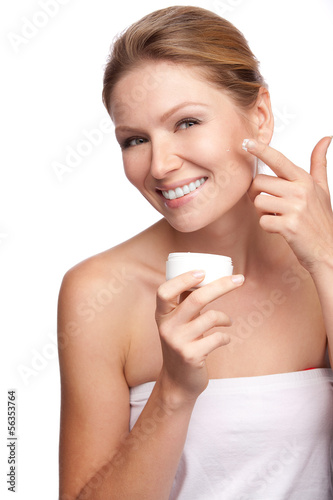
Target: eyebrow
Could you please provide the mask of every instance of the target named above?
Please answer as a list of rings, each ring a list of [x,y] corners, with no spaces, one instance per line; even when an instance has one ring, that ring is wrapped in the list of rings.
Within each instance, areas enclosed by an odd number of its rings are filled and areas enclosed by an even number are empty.
[[[161,122],[164,122],[169,118],[175,113],[179,110],[185,107],[190,106],[201,106],[208,107],[208,105],[207,104],[195,102],[194,102],[189,101],[185,102],[178,104],[172,108],[162,115],[161,120]]]

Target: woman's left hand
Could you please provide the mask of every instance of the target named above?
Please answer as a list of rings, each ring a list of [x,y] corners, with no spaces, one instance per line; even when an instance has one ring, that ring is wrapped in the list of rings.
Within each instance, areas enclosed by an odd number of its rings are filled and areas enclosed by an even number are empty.
[[[299,261],[311,274],[315,274],[320,268],[322,264],[333,260],[333,217],[327,175],[327,167],[326,154],[332,138],[324,137],[317,144],[312,152],[310,173],[295,165],[279,152],[267,145],[251,139],[244,141],[243,148],[264,162],[277,176],[258,174],[254,179],[249,191],[249,195],[259,213],[261,227],[268,232],[281,234],[289,244]],[[270,197],[261,193],[268,193]]]

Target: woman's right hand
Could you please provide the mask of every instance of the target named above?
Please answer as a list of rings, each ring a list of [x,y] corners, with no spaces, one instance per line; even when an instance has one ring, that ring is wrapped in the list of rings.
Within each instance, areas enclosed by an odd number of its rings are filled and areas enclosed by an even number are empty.
[[[230,341],[229,335],[220,331],[216,331],[204,336],[210,329],[221,326],[226,327],[231,325],[231,320],[224,312],[211,309],[201,313],[202,309],[216,299],[242,285],[244,281],[244,276],[239,275],[224,277],[195,290],[182,301],[180,295],[199,284],[204,278],[204,273],[199,270],[185,273],[167,281],[160,286],[157,293],[156,321],[159,329],[163,355],[163,365],[160,377],[160,382],[165,389],[175,396],[174,400],[179,404],[183,402],[194,402],[199,395],[207,386],[209,380],[206,365],[206,359],[209,353],[221,346],[227,345]]]

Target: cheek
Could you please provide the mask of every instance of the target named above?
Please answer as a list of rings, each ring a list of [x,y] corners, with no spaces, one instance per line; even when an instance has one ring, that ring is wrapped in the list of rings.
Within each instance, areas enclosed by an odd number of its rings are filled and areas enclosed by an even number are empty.
[[[146,173],[145,168],[146,161],[143,154],[135,154],[131,151],[132,152],[123,152],[123,162],[124,172],[127,178],[134,186],[139,188],[143,184]]]
[[[242,189],[247,188],[252,181],[256,169],[256,158],[241,149],[242,140],[241,142],[236,138],[228,136],[228,137],[221,135],[218,139],[212,135],[206,136],[200,136],[199,133],[188,149],[187,158],[194,163],[207,169],[213,175],[215,183],[223,189],[232,186],[234,190],[236,184]]]

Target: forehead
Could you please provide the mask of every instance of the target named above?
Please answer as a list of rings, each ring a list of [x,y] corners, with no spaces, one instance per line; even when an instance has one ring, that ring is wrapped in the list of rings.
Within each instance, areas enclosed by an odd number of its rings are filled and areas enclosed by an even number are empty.
[[[194,101],[199,100],[213,101],[217,94],[222,94],[221,89],[218,89],[205,78],[202,70],[192,66],[187,66],[183,64],[177,64],[170,62],[161,61],[144,63],[125,74],[117,83],[114,88],[111,101],[110,112],[111,116],[114,121],[120,119],[128,119],[134,113],[141,108],[148,110],[148,107],[154,109],[155,113],[164,113],[167,107],[171,107],[180,100]]]

